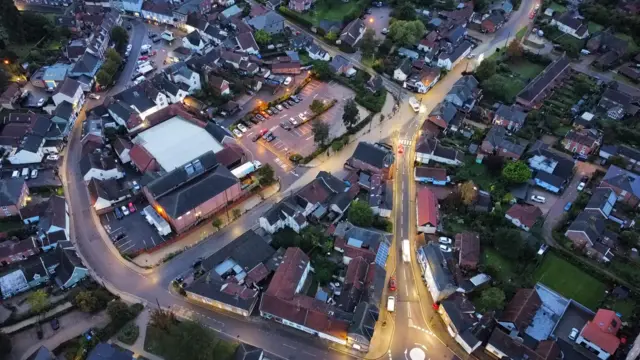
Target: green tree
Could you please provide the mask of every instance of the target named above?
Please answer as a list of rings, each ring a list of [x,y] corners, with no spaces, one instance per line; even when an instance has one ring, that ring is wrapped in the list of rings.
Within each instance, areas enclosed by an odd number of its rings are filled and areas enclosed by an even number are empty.
[[[100,306],[100,302],[97,296],[91,291],[85,290],[80,292],[75,296],[74,301],[75,305],[82,311],[87,313],[91,313],[96,311]]]
[[[329,65],[328,62],[317,60],[313,61],[312,62],[313,68],[313,72],[319,80],[321,80],[325,81],[331,79],[334,74]]]
[[[315,118],[311,124],[312,128],[312,132],[314,136],[314,142],[317,144],[323,145],[327,140],[329,136],[329,125],[327,124],[319,118]]]
[[[523,254],[524,246],[519,230],[508,228],[501,228],[492,233],[493,237],[493,243],[496,250],[505,257],[514,260],[519,258]]]
[[[121,64],[123,60],[119,53],[115,50],[112,48],[110,48],[106,50],[105,54],[105,58],[108,60],[112,61],[117,64],[119,65]]]
[[[510,162],[503,168],[502,173],[503,178],[509,182],[514,184],[519,183],[523,183],[527,181],[531,178],[531,171],[525,162],[519,161],[514,162]]]
[[[110,85],[113,77],[112,74],[109,73],[103,69],[101,69],[97,72],[96,77],[96,81],[99,85],[103,86],[107,86]]]
[[[271,34],[264,30],[256,30],[253,35],[256,41],[259,45],[264,46],[270,44],[272,39]]]
[[[496,73],[497,69],[497,65],[495,61],[490,59],[486,59],[477,66],[475,70],[475,75],[479,81],[483,81],[488,79]]]
[[[478,194],[478,190],[476,186],[473,181],[469,180],[460,185],[459,190],[462,202],[466,205],[470,205],[474,203],[477,198]]]
[[[524,52],[524,50],[522,46],[519,41],[512,41],[508,46],[506,50],[506,52],[509,58],[519,58],[523,56]]]
[[[125,49],[128,44],[129,40],[129,36],[127,32],[123,27],[119,26],[116,26],[112,28],[111,33],[111,40],[114,41],[116,49],[121,52]]]
[[[9,359],[9,353],[10,355],[12,349],[12,345],[11,338],[6,334],[0,331],[0,359],[4,360],[5,359]]]
[[[342,118],[345,126],[347,129],[351,129],[353,126],[359,122],[359,111],[355,102],[352,98],[346,101],[344,106],[344,110]]]
[[[119,324],[123,324],[131,319],[132,313],[127,304],[120,300],[112,300],[107,306],[107,312],[112,322]]]
[[[324,111],[325,107],[323,101],[316,99],[315,98],[309,106],[310,110],[315,114],[319,114]]]
[[[312,265],[314,269],[314,279],[321,285],[325,285],[332,280],[333,275],[337,269],[337,265],[329,260],[322,254],[322,256],[317,256],[312,259]]]
[[[335,42],[338,38],[338,34],[333,31],[329,31],[324,37],[327,41],[331,42]]]
[[[109,60],[108,60],[106,61],[105,61],[101,68],[101,70],[103,70],[111,76],[112,79],[118,70],[119,64],[113,61]]]
[[[363,58],[369,58],[373,56],[380,42],[375,38],[375,31],[368,27],[359,43],[359,45]]]
[[[513,101],[513,94],[510,93],[508,88],[504,85],[510,83],[511,79],[503,75],[499,74],[495,74],[488,79],[482,82],[482,87],[486,93],[495,99],[503,102],[510,103]]]
[[[216,228],[216,230],[220,230],[220,229],[223,224],[221,219],[217,217],[212,220],[212,226]]]
[[[422,38],[426,30],[425,26],[420,20],[408,21],[399,20],[392,23],[389,28],[389,32],[388,37],[394,41],[398,46],[406,46],[415,44],[418,40]]]
[[[488,8],[487,0],[475,0],[474,3],[474,10],[477,12],[482,13],[486,12],[486,11]]]
[[[48,295],[46,291],[42,289],[40,289],[29,294],[26,301],[30,306],[31,312],[38,314],[45,310],[49,304]]]
[[[163,347],[167,350],[165,358],[169,360],[210,360],[220,358],[214,351],[218,343],[214,334],[210,329],[190,320],[185,320],[169,328],[170,337],[166,337],[168,343]]]
[[[373,211],[367,203],[363,201],[353,201],[350,206],[348,212],[348,220],[353,224],[357,226],[364,227],[369,227],[373,224],[374,216]]]
[[[400,4],[392,11],[391,16],[397,20],[401,20],[408,21],[416,20],[417,14],[416,16],[416,11],[413,5],[409,2],[404,2]]]
[[[636,232],[627,230],[621,232],[619,237],[620,243],[624,245],[625,247],[630,248],[637,247],[638,245],[638,239],[640,239],[640,234]]]
[[[503,309],[505,304],[505,295],[503,291],[499,288],[494,287],[490,287],[482,291],[480,298],[477,304],[477,309],[481,312],[494,311],[498,311]]]
[[[256,173],[258,177],[259,181],[261,185],[266,186],[271,185],[275,180],[275,173],[272,166],[269,164],[265,164],[259,169],[258,169]]]
[[[232,215],[234,219],[234,220],[239,218],[242,214],[241,210],[238,208],[234,208],[232,211]]]
[[[152,326],[162,330],[167,331],[177,323],[177,320],[172,312],[167,311],[160,309],[153,309],[150,313],[150,323]]]
[[[319,226],[306,226],[300,233],[301,243],[301,247],[307,249],[313,249],[317,247],[325,248],[326,244],[331,242],[330,238],[324,233],[323,229]]]

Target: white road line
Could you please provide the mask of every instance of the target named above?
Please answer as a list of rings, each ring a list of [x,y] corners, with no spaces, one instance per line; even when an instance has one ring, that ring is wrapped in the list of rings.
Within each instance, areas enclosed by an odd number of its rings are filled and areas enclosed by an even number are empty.
[[[279,126],[273,126],[273,127],[268,130],[270,131],[274,131],[279,128],[277,127]]]
[[[290,348],[295,350],[296,348],[290,345],[283,343],[283,346]]]
[[[131,240],[127,241],[123,243],[117,244],[117,247],[121,247],[131,242]]]
[[[316,357],[316,355],[309,353],[305,351],[302,352],[312,357]]]
[[[307,141],[314,138],[313,137],[313,136],[309,137],[304,140]]]
[[[110,233],[112,233],[116,232],[121,229],[122,229],[122,227],[118,227],[118,228],[111,230]]]
[[[155,247],[157,245],[153,238],[153,236],[150,237]]]
[[[133,243],[131,246],[126,248],[127,249],[120,249],[120,252],[124,253],[128,250],[134,247]]]
[[[407,304],[408,312],[408,318],[411,319],[411,305],[409,304],[412,304],[408,302]]]

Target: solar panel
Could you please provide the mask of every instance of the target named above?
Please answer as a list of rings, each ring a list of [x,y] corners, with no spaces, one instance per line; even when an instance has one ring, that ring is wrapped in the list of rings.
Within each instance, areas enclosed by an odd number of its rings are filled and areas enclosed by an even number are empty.
[[[387,258],[389,254],[389,246],[385,243],[381,243],[378,250],[377,255],[376,253],[375,263],[381,266],[381,267],[385,267],[385,265]]]

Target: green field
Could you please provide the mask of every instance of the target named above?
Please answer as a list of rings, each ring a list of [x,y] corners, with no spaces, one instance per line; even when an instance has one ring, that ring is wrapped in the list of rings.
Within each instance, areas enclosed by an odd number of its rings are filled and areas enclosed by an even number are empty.
[[[635,53],[640,49],[631,36],[621,33],[616,33],[615,36],[627,41],[628,44],[628,48],[627,53]]]
[[[536,64],[525,59],[521,59],[513,62],[510,61],[507,63],[512,72],[516,74],[521,78],[525,80],[531,80],[545,69],[544,65]]]
[[[504,281],[508,281],[514,274],[514,267],[512,262],[505,258],[495,250],[493,248],[485,247],[482,253],[482,263],[486,265],[494,268],[498,273],[499,280]]]
[[[561,12],[565,12],[567,9],[566,7],[560,4],[553,2],[552,2],[549,7],[555,11]]]
[[[593,34],[598,32],[602,30],[604,27],[601,25],[591,21],[589,22],[588,23],[588,30],[589,34]]]
[[[340,2],[340,3],[320,1],[316,3],[313,11],[301,15],[306,18],[315,25],[317,26],[321,20],[338,21],[342,21],[348,15],[354,12],[359,12],[356,16],[360,15],[360,11],[364,6],[358,1]]]
[[[553,253],[548,253],[543,262],[534,273],[534,281],[540,282],[566,297],[574,300],[595,311],[605,295],[606,286],[601,282]]]

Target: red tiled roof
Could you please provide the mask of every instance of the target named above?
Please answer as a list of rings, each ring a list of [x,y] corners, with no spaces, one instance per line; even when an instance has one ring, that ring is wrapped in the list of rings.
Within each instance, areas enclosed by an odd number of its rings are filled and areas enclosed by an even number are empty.
[[[139,145],[134,145],[131,149],[129,154],[132,162],[138,169],[140,172],[153,171],[158,170],[159,167],[154,157],[143,147]]]
[[[36,251],[36,246],[35,246],[32,238],[31,238],[20,241],[7,241],[0,244],[0,258],[11,257],[9,256],[20,254],[29,250],[33,250]]]
[[[315,179],[297,193],[299,194],[296,195],[304,199],[308,202],[314,204],[321,203],[327,200],[331,194],[327,188],[322,184],[322,180],[319,179]]]
[[[242,161],[243,154],[241,149],[236,146],[231,143],[215,154],[217,161],[229,169],[229,166],[239,161]]]
[[[516,327],[519,331],[523,331],[529,324],[532,320],[535,314],[542,304],[541,300],[535,289],[520,289],[509,303],[498,321],[514,323]]]
[[[543,215],[541,210],[537,206],[531,205],[527,205],[515,204],[505,213],[511,217],[518,219],[521,223],[528,227],[532,227],[535,223],[539,217]]]
[[[363,257],[367,261],[372,263],[375,259],[375,252],[371,249],[354,247],[349,245],[343,245],[344,252],[344,256],[349,258],[354,259],[358,257]]]
[[[589,321],[582,331],[581,336],[593,343],[610,354],[614,354],[620,344],[620,340],[616,335],[621,326],[621,320],[613,310],[599,309],[592,321]]]
[[[420,44],[434,49],[438,35],[436,31],[430,31],[432,32],[428,33],[426,37],[420,41]]]
[[[295,293],[296,287],[302,276],[309,261],[308,257],[303,251],[298,248],[288,248],[285,253],[283,260],[276,271],[272,280],[266,292],[269,295],[284,299],[292,299]]]
[[[429,189],[425,187],[421,187],[418,191],[417,197],[418,221],[419,226],[430,224],[435,227],[437,226],[437,199],[434,193]]]
[[[250,286],[263,280],[269,275],[269,271],[263,263],[260,263],[257,265],[247,273],[247,275],[245,279],[247,286]]]
[[[363,285],[364,277],[366,276],[369,262],[368,262],[362,257],[356,257],[349,262],[345,276],[344,285],[352,284],[357,289],[362,289]]]
[[[462,232],[464,233],[457,234],[455,238],[457,247],[459,245],[459,265],[462,266],[471,267],[475,268],[479,262],[480,256],[480,241],[478,233],[472,232]]]

